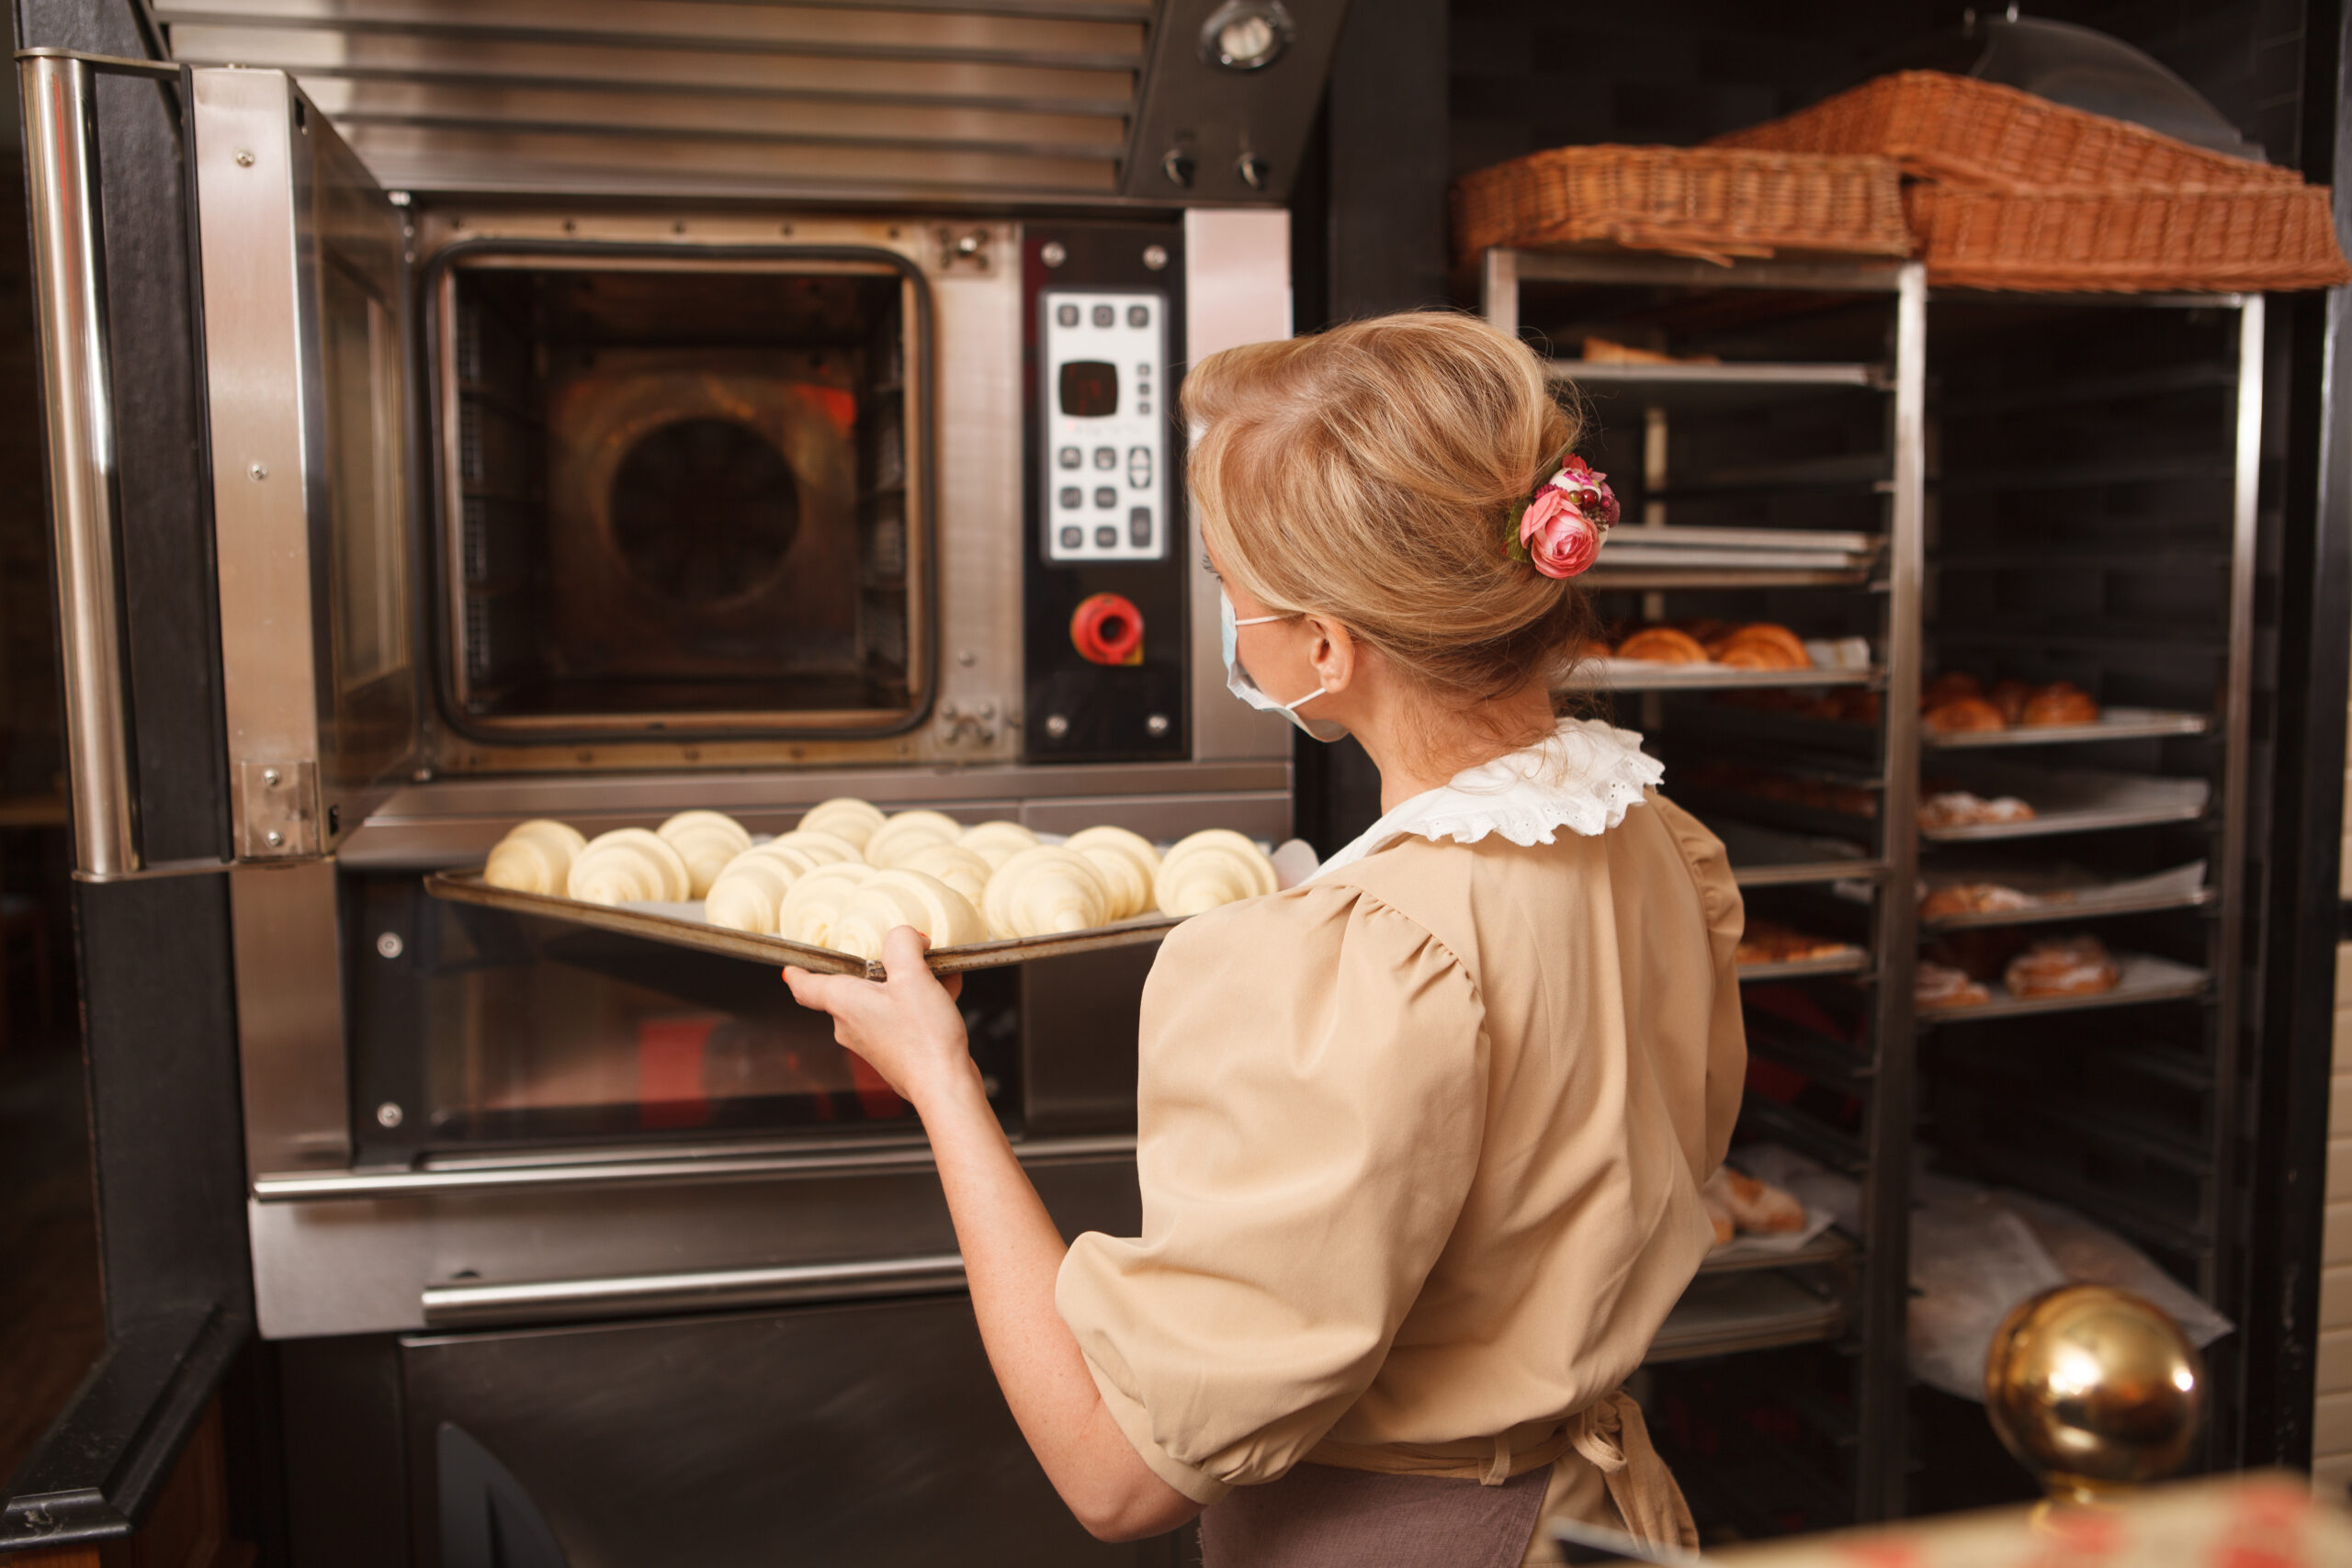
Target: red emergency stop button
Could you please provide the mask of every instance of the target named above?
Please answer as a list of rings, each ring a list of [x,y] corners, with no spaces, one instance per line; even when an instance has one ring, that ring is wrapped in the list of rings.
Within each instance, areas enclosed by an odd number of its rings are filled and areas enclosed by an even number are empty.
[[[1080,603],[1072,616],[1070,634],[1073,646],[1083,659],[1103,666],[1134,666],[1142,663],[1143,616],[1135,605],[1123,595],[1109,592],[1093,594]]]

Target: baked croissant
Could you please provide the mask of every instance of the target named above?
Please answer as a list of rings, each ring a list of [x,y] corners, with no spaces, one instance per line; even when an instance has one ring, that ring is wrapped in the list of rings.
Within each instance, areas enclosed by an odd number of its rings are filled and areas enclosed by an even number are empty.
[[[899,925],[910,926],[924,935],[933,949],[985,941],[989,933],[981,916],[962,895],[938,878],[910,869],[879,871],[859,886],[844,911],[832,924],[825,945],[870,960],[881,957],[885,937]]]
[[[921,847],[902,858],[899,868],[922,873],[944,883],[977,908],[980,903],[994,869],[990,862],[978,853],[960,844],[931,844]]]
[[[563,823],[547,819],[532,819],[517,825],[492,850],[484,872],[484,881],[490,886],[514,891],[564,897],[571,863],[588,840],[579,831]]]
[[[994,871],[1016,854],[1038,845],[1040,841],[1035,832],[1022,824],[1006,820],[995,820],[979,824],[964,831],[956,841],[962,847],[980,855]]]
[[[1001,938],[1032,937],[1074,931],[1105,924],[1110,920],[1111,897],[1100,873],[1084,854],[1065,847],[1041,845],[1014,855],[995,872],[985,891],[982,908],[989,932]]]
[[[869,866],[854,862],[826,864],[797,878],[785,896],[778,908],[775,933],[790,941],[825,946],[834,923],[844,913],[860,886],[876,874]]]
[[[1279,882],[1271,860],[1250,839],[1228,829],[1213,829],[1197,832],[1176,843],[1163,858],[1155,879],[1155,895],[1159,909],[1168,914],[1186,918],[1236,900],[1274,893]]]
[[[707,893],[704,919],[715,926],[763,934],[775,933],[783,900],[796,883],[815,868],[794,852],[765,855],[756,849],[736,858],[722,872]]]
[[[1111,920],[1125,920],[1142,915],[1154,908],[1154,881],[1161,860],[1157,851],[1146,839],[1126,829],[1112,826],[1099,826],[1081,830],[1069,839],[1067,847],[1084,854],[1102,877],[1112,897]]]
[[[857,845],[827,831],[802,828],[778,836],[766,844],[755,847],[763,849],[783,847],[797,849],[818,864],[863,862],[863,855]]]
[[[849,842],[862,853],[874,833],[886,822],[885,813],[861,798],[845,796],[830,798],[810,808],[797,824],[798,829],[829,833]]]
[[[689,897],[705,897],[719,873],[738,855],[752,846],[751,835],[734,819],[716,811],[692,810],[673,816],[656,829],[657,835],[675,849],[687,866],[690,880]]]
[[[566,895],[576,900],[606,905],[645,901],[679,901],[686,899],[691,879],[685,863],[675,850],[654,833],[641,829],[620,829],[589,840],[573,860],[567,877]]]
[[[929,843],[955,843],[963,832],[963,826],[941,812],[918,808],[893,815],[874,831],[865,846],[865,857],[870,865],[887,869],[899,865],[902,857]]]

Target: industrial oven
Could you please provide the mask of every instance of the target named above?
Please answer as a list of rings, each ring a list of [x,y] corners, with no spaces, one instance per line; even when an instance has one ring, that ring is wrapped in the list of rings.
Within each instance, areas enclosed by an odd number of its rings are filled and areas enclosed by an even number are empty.
[[[75,761],[81,864],[89,878],[225,877],[254,1323],[277,1347],[288,1495],[339,1498],[294,1520],[298,1562],[768,1562],[788,1532],[796,1559],[1159,1562],[1173,1546],[1094,1544],[1056,1503],[992,1386],[925,1145],[910,1111],[762,966],[424,895],[425,873],[477,862],[516,819],[553,816],[593,832],[707,807],[770,832],[840,794],[1057,830],[1111,821],[1163,840],[1215,824],[1279,840],[1291,830],[1290,731],[1226,693],[1216,601],[1186,507],[1177,400],[1188,361],[1291,331],[1286,186],[1338,24],[1338,5],[1188,5],[1097,6],[1134,49],[1126,138],[1106,186],[988,186],[989,152],[941,152],[865,184],[797,169],[770,180],[635,167],[650,131],[597,172],[389,133],[363,61],[272,69],[266,34],[181,21],[172,64],[45,54],[24,66],[52,251],[100,257],[107,243],[88,210],[100,78],[145,73],[178,95],[209,475],[228,853],[221,863],[156,864],[116,773]],[[1133,1226],[1135,1021],[1148,947],[973,974],[962,999],[993,1101],[1065,1231]],[[77,732],[119,758],[133,716],[99,663],[74,686]],[[99,647],[121,614],[103,561],[65,594],[67,647]],[[44,299],[46,330],[105,334],[104,299]],[[94,551],[112,547],[103,483],[60,513]],[[102,432],[113,396],[100,363],[77,417]]]

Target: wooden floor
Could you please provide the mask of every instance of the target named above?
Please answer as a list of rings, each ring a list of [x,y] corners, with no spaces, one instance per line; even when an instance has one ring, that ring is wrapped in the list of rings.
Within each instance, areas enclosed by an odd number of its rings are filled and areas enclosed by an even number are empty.
[[[82,1063],[69,1022],[45,1038],[21,1014],[0,1057],[0,1479],[13,1473],[95,1361],[104,1344]]]

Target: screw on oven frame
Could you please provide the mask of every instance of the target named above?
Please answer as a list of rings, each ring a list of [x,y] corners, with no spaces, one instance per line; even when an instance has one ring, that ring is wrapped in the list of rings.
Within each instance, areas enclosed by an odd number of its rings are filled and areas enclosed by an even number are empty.
[[[281,848],[285,840],[283,833],[276,829],[271,829],[264,834],[264,843],[270,848]]]
[[[281,772],[276,768],[265,768],[262,780],[266,786],[275,787],[280,784],[282,777]]]
[[[404,1119],[403,1108],[396,1102],[387,1100],[378,1106],[374,1116],[379,1124],[388,1130],[399,1128]]]
[[[1145,722],[1145,727],[1148,735],[1156,738],[1164,736],[1170,731],[1170,722],[1166,715],[1155,713],[1148,716]]]
[[[1064,245],[1057,242],[1048,242],[1040,247],[1039,257],[1042,264],[1048,268],[1058,268],[1068,260],[1068,253]]]
[[[252,167],[255,161],[254,155],[250,150],[239,149],[234,153],[233,160],[239,167]]]
[[[268,475],[268,470],[265,463],[255,462],[250,466],[249,470],[250,477],[255,480],[266,480]]]
[[[404,951],[404,943],[401,938],[396,931],[385,931],[378,936],[375,942],[376,951],[386,960],[399,959]]]
[[[1142,261],[1147,269],[1157,272],[1165,268],[1169,261],[1169,253],[1163,245],[1153,244],[1146,247],[1142,254]]]
[[[1044,723],[1044,728],[1048,737],[1058,739],[1066,737],[1069,730],[1070,725],[1067,716],[1059,714],[1048,715]]]

